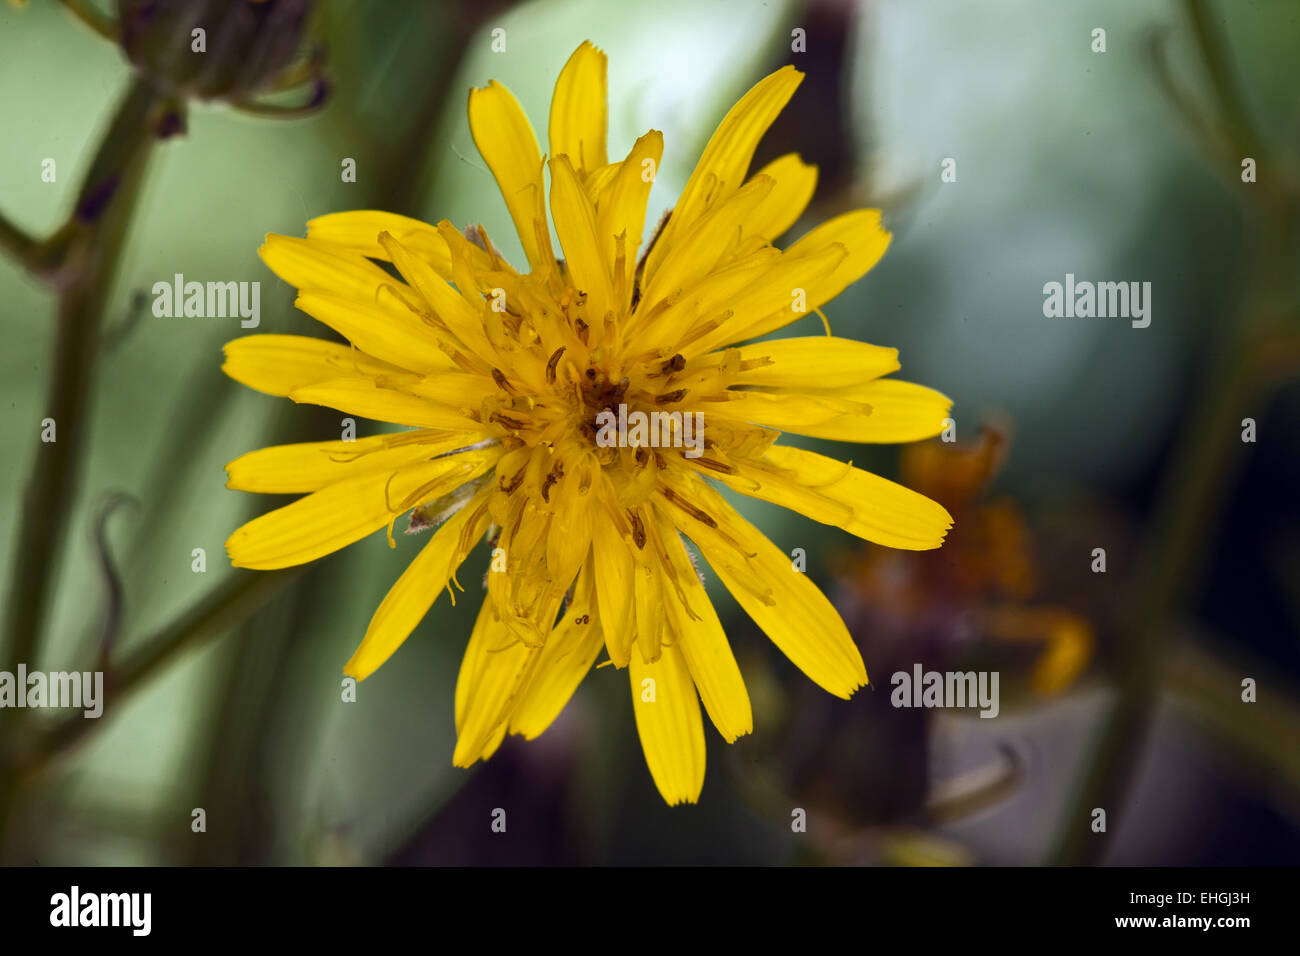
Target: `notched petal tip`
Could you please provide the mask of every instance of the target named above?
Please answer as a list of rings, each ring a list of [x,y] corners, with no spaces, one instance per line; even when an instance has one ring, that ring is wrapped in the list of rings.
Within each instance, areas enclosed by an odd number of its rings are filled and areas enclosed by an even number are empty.
[[[354,679],[359,683],[365,680],[374,670],[364,671],[358,667],[356,659],[356,654],[343,666],[343,676]]]
[[[480,759],[484,759],[483,754],[477,750],[470,748],[468,737],[458,736],[452,759],[452,766],[463,769],[468,769],[474,766]]]
[[[267,254],[276,246],[282,245],[285,239],[292,238],[280,234],[270,233],[265,233],[263,242],[257,249],[258,256],[265,261]]]
[[[230,537],[224,542],[224,549],[232,567],[240,568],[249,567],[241,562],[236,554],[239,547],[239,543],[236,539],[240,534],[241,528],[232,533]]]
[[[494,79],[489,79],[484,85],[470,88],[468,96],[468,100],[471,105],[476,98],[480,98],[484,95],[499,90],[508,90],[500,83]]]

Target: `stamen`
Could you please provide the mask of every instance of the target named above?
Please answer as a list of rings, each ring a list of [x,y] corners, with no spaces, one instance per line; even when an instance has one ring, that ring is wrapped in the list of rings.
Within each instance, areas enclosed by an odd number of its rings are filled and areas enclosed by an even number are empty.
[[[639,260],[635,271],[632,304],[633,309],[638,304],[641,293],[644,270],[648,259],[671,217],[673,210],[668,210],[663,215]]]
[[[661,493],[669,501],[684,511],[696,520],[714,530],[718,527],[717,522],[706,512],[692,504],[667,485],[662,483],[657,486]]]
[[[821,320],[823,324],[826,334],[830,338],[833,334],[829,322],[827,318],[820,308],[814,310]]]
[[[638,549],[644,549],[646,542],[646,532],[640,516],[636,511],[629,509],[626,512],[632,526],[632,533],[633,539]]]
[[[478,536],[478,529],[481,521],[488,509],[488,503],[486,498],[476,509],[467,522],[462,527],[458,543],[458,552],[462,557],[468,554]],[[458,581],[456,587],[460,587]]]
[[[541,493],[543,500],[549,504],[549,493],[552,486],[564,477],[563,465],[561,461],[557,461],[548,474],[543,483]]]
[[[489,417],[489,421],[500,424],[510,429],[517,430],[523,430],[527,423],[511,417],[501,412],[495,412]]]
[[[692,460],[694,464],[701,466],[726,474],[736,474],[737,470],[734,466],[706,457],[702,456]]]
[[[498,440],[489,438],[476,443],[458,448],[432,457],[430,461],[470,451],[482,450],[492,446]]]
[[[615,254],[613,292],[616,303],[624,304],[627,300],[627,268],[626,239],[627,233],[626,229],[615,237]]]
[[[395,510],[399,513],[404,512],[420,503],[435,497],[434,490],[450,484],[454,487],[459,477],[471,469],[466,465],[455,471],[451,471],[432,480],[421,486],[404,498],[401,506]]]
[[[505,481],[504,476],[499,484],[500,490],[509,495],[513,493],[520,485],[524,479],[527,466],[525,464],[508,483]]]
[[[400,469],[391,472],[386,481],[384,492],[386,506],[389,511],[395,514],[400,514],[403,509],[396,507],[392,504],[391,491],[391,485],[393,481],[400,473]]]
[[[732,310],[727,309],[719,317],[709,320],[696,326],[683,338],[677,343],[680,348],[691,344],[712,332],[733,315]]]
[[[491,374],[494,381],[499,387],[509,395],[516,396],[521,393],[508,381],[505,375],[500,369],[493,367],[491,370]]]
[[[560,346],[550,357],[546,367],[546,379],[549,384],[554,384],[556,380],[556,369],[561,358],[566,350],[567,346]]]

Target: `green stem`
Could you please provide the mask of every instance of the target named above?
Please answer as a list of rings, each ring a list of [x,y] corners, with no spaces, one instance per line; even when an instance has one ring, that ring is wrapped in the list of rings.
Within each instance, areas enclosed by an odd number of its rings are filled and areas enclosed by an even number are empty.
[[[283,571],[239,571],[219,587],[200,599],[186,612],[114,666],[105,689],[105,709],[118,704],[140,688],[184,652],[241,624],[266,604],[301,573],[302,567]],[[24,767],[29,772],[38,769],[65,751],[98,726],[98,721],[86,719],[79,714],[65,719],[40,736],[34,753]]]
[[[300,568],[288,572],[244,574],[207,596],[192,610],[107,674],[106,703],[118,701],[143,685],[178,654],[205,637],[214,636],[242,624],[296,576]],[[36,562],[16,562],[11,594],[25,597],[23,602],[11,602],[7,631],[13,643],[30,656],[45,612],[51,564],[58,547],[45,532],[44,518],[59,501],[48,478],[61,478],[65,488],[76,473],[76,451],[54,463],[39,458],[32,478],[20,536],[23,555],[36,550]],[[51,408],[56,394],[64,396],[64,417],[69,410],[84,411],[88,387],[85,375],[78,379],[80,394],[61,393],[56,383],[67,380],[71,371],[88,370],[91,356],[63,348],[73,339],[99,339],[103,316],[103,297],[121,243],[122,231],[105,243],[109,253],[99,260],[98,283],[78,271],[77,232],[66,227],[51,242],[34,247],[37,257],[46,244],[52,248],[48,258],[63,271],[51,270],[52,281],[64,291],[65,304],[73,300],[76,289],[96,290],[100,297],[87,296],[75,301],[79,309],[62,308],[55,380],[51,384]],[[99,722],[77,717],[22,740],[9,739],[10,753],[0,752],[1,769],[14,771],[0,774],[0,830],[11,816],[19,785],[98,727]],[[137,152],[111,131],[82,196],[90,196],[99,167],[112,165],[105,157],[126,158]],[[426,102],[440,107],[445,87],[453,76],[464,44],[452,43],[456,56],[448,57]],[[408,169],[393,177],[405,191],[394,193],[382,208],[411,206],[415,174]],[[130,206],[119,198],[125,192],[133,197],[144,157],[142,149],[134,177],[112,196],[118,208]],[[418,124],[411,137],[418,143],[433,127],[431,112],[427,122]],[[467,33],[471,24],[497,5],[486,4],[461,24]],[[128,111],[128,102],[112,126],[115,132]],[[58,418],[59,442],[65,441],[64,419]],[[63,1],[80,16],[83,3]],[[94,336],[74,335],[93,328]],[[79,425],[80,414],[72,415],[72,425]]]
[[[0,249],[7,253],[24,266],[28,266],[37,247],[37,242],[5,217],[0,214]]]
[[[116,42],[118,38],[118,28],[116,22],[101,11],[85,0],[60,0],[61,4],[73,15],[89,28],[102,37],[112,42]]]
[[[106,711],[132,695],[182,653],[240,624],[267,603],[299,574],[298,567],[290,571],[241,572],[191,606],[186,612],[130,653],[105,676],[103,707]],[[21,788],[52,762],[99,728],[101,722],[75,714],[33,734],[2,737],[5,748],[0,754],[0,839],[0,858],[4,858],[6,825],[11,822]]]
[[[275,572],[242,572],[235,575],[133,651],[107,673],[102,705],[105,712],[129,697],[184,652],[244,622],[298,576],[300,569]],[[1,753],[0,776],[0,858],[4,858],[6,825],[12,820],[18,796],[23,786],[59,757],[100,726],[101,720],[89,719],[78,713],[34,734],[2,739],[9,749]]]
[[[1254,385],[1247,371],[1248,344],[1238,318],[1225,331],[1228,343],[1212,350],[1216,372],[1198,407],[1187,416],[1180,451],[1169,466],[1159,498],[1164,503],[1155,521],[1152,541],[1140,561],[1144,572],[1135,586],[1140,604],[1130,616],[1115,664],[1119,677],[1115,700],[1103,726],[1075,797],[1065,814],[1052,858],[1058,866],[1099,862],[1118,823],[1119,812],[1145,744],[1161,693],[1160,664],[1169,623],[1201,565],[1199,542],[1215,537],[1217,511],[1241,454],[1238,418]],[[1108,834],[1092,833],[1089,824],[1094,808],[1107,810]]]
[[[46,403],[39,413],[55,420],[55,441],[38,445],[23,504],[8,594],[6,628],[8,657],[14,662],[32,663],[47,614],[54,567],[66,535],[68,514],[72,511],[86,445],[85,418],[93,383],[106,297],[123,246],[126,230],[139,194],[144,168],[156,135],[160,98],[146,81],[136,79],[119,108],[84,181],[68,231],[70,238],[60,293],[56,338]],[[32,423],[31,435],[37,435],[37,422]]]
[[[1185,421],[1184,435],[1166,475],[1159,499],[1163,503],[1141,565],[1145,572],[1135,591],[1139,604],[1130,616],[1115,665],[1119,674],[1115,702],[1108,713],[1073,799],[1064,813],[1050,859],[1059,866],[1099,862],[1108,847],[1145,744],[1162,692],[1162,661],[1169,624],[1200,569],[1201,542],[1215,537],[1218,510],[1242,453],[1238,432],[1240,417],[1252,394],[1262,389],[1249,372],[1257,334],[1277,319],[1274,299],[1287,272],[1295,231],[1296,209],[1290,204],[1272,206],[1255,225],[1260,233],[1245,254],[1253,269],[1244,285],[1241,310],[1222,329],[1221,342],[1211,349],[1211,385],[1202,391],[1200,404]],[[1201,55],[1222,109],[1235,111],[1225,124],[1239,144],[1257,143],[1228,63],[1227,53],[1208,17],[1204,0],[1184,0]],[[1094,807],[1107,810],[1109,833],[1093,833],[1089,825]]]
[[[1219,31],[1212,23],[1206,0],[1183,0],[1183,6],[1191,25],[1198,52],[1209,76],[1219,107],[1220,114],[1232,139],[1244,155],[1258,155],[1263,144],[1252,122],[1225,44]]]
[[[1240,656],[1236,651],[1230,660],[1195,647],[1185,646],[1168,655],[1164,664],[1165,682],[1172,699],[1186,708],[1190,716],[1230,745],[1232,759],[1261,784],[1262,791],[1273,800],[1275,807],[1295,819],[1300,819],[1300,751],[1294,744],[1300,737],[1300,710],[1291,702],[1297,699],[1295,688],[1261,661]],[[1253,702],[1243,702],[1241,682],[1244,677],[1256,678],[1259,697]]]

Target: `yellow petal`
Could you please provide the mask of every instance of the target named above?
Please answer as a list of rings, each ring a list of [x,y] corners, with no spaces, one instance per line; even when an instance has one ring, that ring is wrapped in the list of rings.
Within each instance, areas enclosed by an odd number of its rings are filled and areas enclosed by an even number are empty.
[[[431,224],[394,213],[375,210],[358,210],[328,214],[308,221],[307,240],[331,242],[354,251],[369,258],[388,260],[388,254],[378,240],[380,232],[387,232],[403,244],[417,251],[441,274],[448,275],[450,268],[450,256],[445,243]]]
[[[466,295],[456,289],[427,263],[411,252],[389,234],[383,233],[379,240],[390,256],[393,263],[410,285],[461,344],[478,354],[491,353],[485,336],[482,314],[483,301],[479,299],[477,305]],[[453,259],[451,267],[454,273],[456,266]]]
[[[583,181],[584,188],[592,202],[599,207],[598,199],[609,187],[618,173],[622,168],[623,164],[619,162],[605,164],[584,174],[579,170],[579,178]]]
[[[534,270],[550,267],[553,260],[546,223],[541,156],[534,133],[523,110],[508,89],[492,80],[486,87],[471,90],[468,107],[469,124],[476,146],[498,183],[528,259]]]
[[[840,437],[826,433],[850,428],[854,422],[864,421],[870,416],[871,408],[858,402],[811,393],[740,391],[727,392],[729,400],[717,406],[713,413],[714,419],[727,418],[746,423],[754,423],[796,434]]]
[[[817,167],[803,162],[797,153],[789,153],[763,166],[757,175],[770,177],[776,182],[775,187],[751,214],[744,226],[745,235],[759,235],[772,242],[786,232],[800,217],[808,205],[815,191],[818,175]]]
[[[875,377],[897,368],[896,351],[843,339],[814,337],[771,341],[742,347],[733,355],[720,351],[705,358],[712,363],[725,364],[728,360],[757,366],[736,374],[726,400],[713,407],[712,417],[762,425],[791,433],[843,441],[894,443],[917,441],[940,434],[951,410],[951,400],[938,391],[917,384]]]
[[[546,573],[559,583],[572,582],[585,562],[590,551],[595,517],[593,503],[586,497],[579,494],[574,480],[565,480],[562,490],[549,492],[556,506],[547,535],[546,550]]]
[[[380,667],[400,646],[420,622],[486,528],[488,521],[485,509],[479,508],[486,496],[486,491],[478,494],[441,525],[390,589],[374,614],[360,644],[343,669],[346,675],[363,680]]]
[[[456,721],[458,738],[453,756],[453,765],[465,768],[494,751],[499,744],[499,736],[507,727],[511,710],[533,669],[538,651],[517,640],[506,625],[497,618],[492,601],[485,599],[462,661],[456,688]]]
[[[404,285],[361,255],[336,244],[270,234],[258,253],[275,274],[300,290],[295,306],[338,331],[364,352],[400,367],[427,372],[450,367],[450,363],[420,318],[402,300]]]
[[[839,270],[849,253],[843,245],[829,244],[815,250],[782,254],[779,264],[767,272],[752,290],[748,290],[745,303],[734,308],[734,314],[715,331],[692,344],[691,351],[695,352],[763,336],[807,317],[818,306],[811,297],[813,291]]]
[[[339,378],[369,375],[401,375],[403,370],[372,358],[346,345],[305,336],[270,334],[244,336],[223,346],[225,358],[222,369],[228,376],[246,386],[268,394],[284,397],[297,388]]]
[[[583,678],[590,670],[604,640],[598,616],[594,583],[597,571],[590,559],[582,570],[575,587],[574,600],[566,607],[563,618],[546,639],[531,680],[513,710],[510,720],[510,730],[529,739],[535,738],[550,726],[563,710]]]
[[[402,390],[382,387],[365,378],[339,378],[295,389],[288,396],[297,403],[320,405],[376,421],[461,432],[482,432],[482,425],[458,410]]]
[[[739,604],[782,652],[814,682],[836,696],[846,698],[868,681],[860,654],[837,611],[809,578],[793,568],[790,557],[779,549],[698,478],[691,483],[689,499],[711,516],[716,528],[688,516],[678,521]]]
[[[737,461],[738,475],[715,475],[737,491],[798,512],[814,520],[835,526],[874,543],[906,550],[925,550],[940,547],[953,519],[942,506],[915,491],[832,458],[796,448],[773,445],[760,463]]]
[[[479,408],[484,397],[500,393],[494,381],[486,376],[461,372],[445,372],[430,376],[408,385],[403,382],[402,389],[422,398],[458,410],[466,411]]]
[[[705,353],[723,345],[763,335],[803,318],[807,288],[835,271],[847,253],[842,246],[829,246],[810,255],[793,256],[772,251],[770,255],[753,256],[713,273],[650,324],[644,343],[679,351],[688,358]],[[686,345],[679,344],[690,330],[703,323],[713,323],[713,330],[695,337]]]
[[[638,653],[631,656],[629,671],[635,719],[645,758],[653,779],[662,797],[670,805],[697,802],[703,784],[706,754],[702,720],[694,683],[680,651],[675,646],[668,646],[656,662],[646,664]]]
[[[771,363],[741,371],[733,384],[796,389],[828,390],[863,384],[897,370],[899,366],[897,349],[881,347],[854,340],[827,336],[812,336],[772,340],[744,346],[739,349],[742,365],[764,361]]]
[[[433,224],[397,214],[375,210],[358,210],[328,214],[309,221],[307,238],[327,251],[337,254],[352,253],[383,261],[391,261],[388,252],[378,240],[379,233],[387,232],[446,278],[450,278],[451,260],[447,243]],[[474,246],[471,253],[475,268],[485,270],[509,268],[507,264],[484,249]]]
[[[509,726],[503,722],[492,735],[481,751],[479,759],[486,761],[497,751],[504,740]]]
[[[671,252],[663,255],[654,277],[643,284],[643,299],[648,309],[668,295],[689,289],[710,273],[741,232],[742,225],[773,188],[774,182],[766,177],[756,177],[725,199],[715,204],[700,217],[689,233],[682,234]]]
[[[424,440],[417,442],[405,440],[418,433],[404,433],[400,442],[394,442],[395,435],[382,435],[348,441],[307,442],[267,447],[246,454],[227,464],[228,488],[250,492],[274,494],[305,494],[350,477],[374,471],[387,471],[463,447],[467,444],[463,435],[440,437],[441,433],[430,431]]]
[[[549,122],[550,152],[552,156],[568,155],[574,167],[582,176],[606,164],[606,128],[607,124],[606,55],[589,41],[584,41],[571,56],[561,71],[552,98]]]
[[[686,600],[685,606],[672,586],[665,586],[663,590],[668,617],[679,648],[707,712],[718,731],[728,743],[752,731],[753,721],[749,697],[740,671],[722,625],[677,532],[666,520],[661,534]]]
[[[304,564],[340,549],[385,526],[397,515],[423,501],[432,500],[483,473],[500,454],[498,449],[486,449],[410,466],[393,472],[371,472],[340,481],[248,522],[232,534],[225,545],[234,566],[258,569],[275,569]],[[423,490],[420,500],[406,504],[407,495]]]
[[[891,243],[891,234],[882,227],[880,210],[866,209],[846,213],[820,224],[788,248],[787,254],[796,255],[809,254],[832,245],[841,246],[848,250],[848,254],[833,273],[807,287],[807,308],[812,311],[832,299],[877,264]]]
[[[662,652],[663,629],[665,622],[664,606],[661,591],[661,576],[659,568],[649,562],[645,554],[634,554],[635,566],[633,578],[633,588],[636,654],[631,655],[647,661],[657,660]]]
[[[709,207],[726,199],[742,185],[759,141],[798,87],[804,75],[787,65],[758,82],[732,107],[711,138],[646,263],[645,282],[652,281],[661,261],[670,253],[679,237],[689,235],[692,227]]]
[[[557,235],[565,255],[566,266],[576,289],[587,294],[588,325],[598,325],[614,304],[610,272],[597,239],[595,210],[567,156],[562,155],[550,161],[552,181],[550,204]]]
[[[633,588],[634,562],[626,542],[616,528],[603,515],[593,523],[592,544],[596,575],[595,584],[599,609],[609,656],[616,667],[627,667],[634,625],[633,606]]]
[[[268,267],[282,279],[299,290],[325,292],[362,302],[376,301],[376,294],[381,286],[392,284],[394,280],[388,273],[359,254],[337,245],[300,238],[268,233],[259,254]],[[406,310],[400,304],[379,299],[380,308],[399,316]]]
[[[659,131],[652,130],[638,139],[599,200],[597,211],[597,231],[605,258],[616,286],[621,292],[620,309],[625,311],[629,306],[644,227],[648,199],[654,177],[662,158],[663,138]],[[620,276],[618,254],[620,243],[621,236],[623,256]]]
[[[869,404],[870,412],[866,414],[852,413],[806,430],[793,428],[797,433],[837,440],[870,443],[904,443],[922,440],[940,434],[950,414],[952,402],[947,396],[933,389],[913,383],[886,378],[834,391],[827,394]],[[786,402],[799,403],[808,400],[806,396],[786,393]],[[823,393],[805,393],[813,397]]]
[[[301,291],[294,302],[297,308],[333,329],[356,346],[359,350],[398,367],[422,374],[430,374],[455,368],[449,356],[440,349],[436,339],[422,320],[388,293],[376,289],[364,300],[315,291]],[[389,286],[397,286],[397,281],[389,278]]]

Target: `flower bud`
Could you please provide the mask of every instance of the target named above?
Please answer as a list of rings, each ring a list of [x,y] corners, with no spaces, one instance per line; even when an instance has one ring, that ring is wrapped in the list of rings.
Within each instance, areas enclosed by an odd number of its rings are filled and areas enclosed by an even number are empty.
[[[152,79],[161,90],[180,96],[241,102],[273,86],[297,56],[314,0],[117,0],[121,45],[135,68]]]

